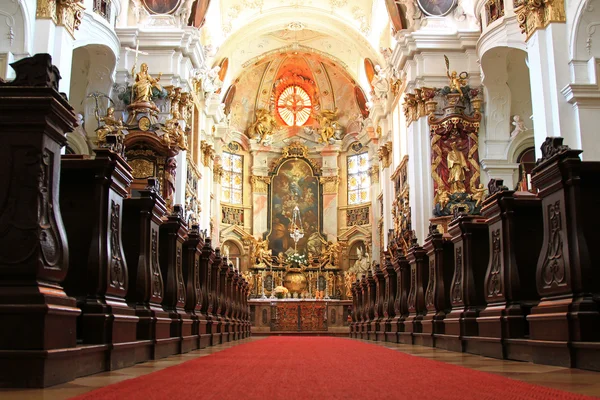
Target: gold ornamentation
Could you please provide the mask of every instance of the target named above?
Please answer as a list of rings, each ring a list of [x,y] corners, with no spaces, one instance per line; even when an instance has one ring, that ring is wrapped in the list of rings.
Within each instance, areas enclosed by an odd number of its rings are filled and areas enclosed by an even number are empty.
[[[475,188],[471,188],[472,195],[471,196],[472,201],[476,201],[475,207],[476,207],[480,206],[484,198],[486,190],[480,182],[479,187]]]
[[[181,128],[179,124],[180,116],[178,111],[174,110],[172,118],[167,120],[162,128],[163,132],[162,140],[165,145],[170,149],[174,147],[178,147],[179,149],[184,151],[188,149],[187,138],[187,134]]]
[[[338,115],[338,111],[336,107],[334,110],[324,110],[315,115],[319,125],[318,132],[320,136],[319,139],[319,143],[323,143],[327,144],[330,140],[334,138],[336,130],[340,130],[340,126],[337,121]]]
[[[382,164],[383,168],[387,168],[391,165],[392,147],[392,142],[388,142],[378,148],[378,155],[379,159]]]
[[[493,22],[500,18],[504,17],[505,13],[504,4],[504,0],[488,0],[485,4],[486,15],[487,25],[488,26]]]
[[[212,160],[214,160],[215,152],[213,147],[207,142],[203,140],[202,142],[201,140],[201,150],[203,155],[202,160],[202,162],[205,167],[209,167]]]
[[[83,16],[83,11],[85,8],[82,0],[37,0],[36,17],[38,19],[52,19],[54,23],[60,26],[64,26],[70,34],[74,37],[74,32],[79,29]]]
[[[131,104],[132,106],[141,105],[154,105],[151,99],[152,95],[152,88],[154,87],[159,90],[163,90],[159,83],[162,74],[161,72],[155,80],[148,72],[148,66],[146,63],[142,63],[140,67],[140,71],[136,74],[134,70],[130,71],[135,75],[135,81],[132,87],[132,99]]]
[[[138,127],[143,131],[148,131],[151,125],[150,119],[146,117],[142,117],[138,122]]]
[[[150,177],[155,176],[155,172],[154,163],[148,160],[139,158],[139,159],[128,160],[128,164],[132,167],[132,174],[134,178],[138,179],[142,179]]]
[[[266,176],[252,176],[251,178],[251,182],[253,190],[253,193],[260,194],[267,194],[268,192],[268,186],[271,182],[271,178]]]
[[[313,170],[317,170],[321,167],[313,160],[308,157],[308,148],[304,145],[299,142],[293,142],[288,146],[284,147],[282,151],[282,155],[276,160],[271,163],[271,173],[281,164],[281,162],[289,158],[301,158],[306,160],[311,166]]]
[[[226,224],[243,226],[244,220],[244,212],[243,208],[234,207],[226,206],[221,206],[222,214],[222,218],[221,222]]]
[[[57,7],[56,0],[38,0],[37,2],[36,19],[52,19],[57,24],[57,15],[56,11]]]
[[[564,0],[517,0],[514,11],[517,16],[517,21],[522,32],[526,34],[526,41],[539,29],[545,29],[550,23],[557,22],[561,23],[566,21]]]
[[[220,183],[223,173],[223,169],[221,165],[216,163],[215,164],[213,167],[213,181],[216,183]]]
[[[370,169],[369,171],[371,178],[372,183],[378,183],[379,181],[379,166],[378,164],[374,164]]]
[[[99,117],[97,110],[95,112],[98,123],[103,122],[104,124],[96,129],[97,139],[98,145],[106,144],[106,139],[107,135],[124,135],[124,132],[127,132],[124,127],[122,121],[115,118],[114,113],[114,108],[110,106],[107,110],[107,114],[103,117]]]
[[[458,92],[461,98],[464,97],[464,92],[463,94],[462,88],[468,84],[468,77],[469,77],[468,73],[464,71],[459,74],[455,71],[450,72],[448,56],[444,55],[445,62],[446,64],[447,76],[451,82],[449,84],[450,92]]]
[[[323,176],[321,177],[320,178],[320,182],[323,186],[323,194],[336,194],[338,190],[338,186],[340,181],[340,177],[338,176]]]
[[[346,210],[346,223],[348,227],[353,226],[370,225],[370,206],[365,207],[353,208]]]
[[[277,126],[276,120],[269,110],[263,109],[257,109],[255,113],[255,120],[248,128],[248,137],[257,141],[257,143],[264,144],[269,144],[272,136],[273,132]]]
[[[465,192],[465,171],[470,171],[468,164],[462,151],[458,150],[455,142],[451,142],[451,150],[447,153],[448,177],[448,183],[452,193],[461,192]]]
[[[418,111],[416,98],[415,94],[406,93],[405,96],[403,105],[406,122],[407,126],[418,119]]]

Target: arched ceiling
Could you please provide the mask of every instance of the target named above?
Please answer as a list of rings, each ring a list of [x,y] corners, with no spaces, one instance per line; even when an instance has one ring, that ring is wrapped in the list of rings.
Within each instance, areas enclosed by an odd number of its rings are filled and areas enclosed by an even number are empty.
[[[309,95],[314,111],[339,109],[339,122],[344,125],[355,119],[360,112],[354,93],[356,82],[342,66],[319,54],[300,47],[296,52],[272,53],[246,66],[244,72],[236,79],[232,83],[236,85],[236,94],[231,105],[231,125],[236,131],[244,132],[254,119],[256,109],[269,109],[276,118],[279,128],[283,136],[293,135],[307,127],[314,126],[314,119],[310,118],[302,127],[287,127],[277,112],[275,105],[278,97],[288,86],[299,86]]]
[[[212,38],[218,50],[215,56],[216,61],[225,57],[229,57],[231,68],[229,76],[232,80],[238,77],[249,60],[253,60],[274,51],[293,47],[299,45],[309,47],[344,66],[352,77],[365,85],[369,84],[361,77],[363,60],[366,56],[379,63],[383,62],[379,47],[389,47],[390,33],[389,19],[384,3],[380,4],[371,0],[257,0],[224,0],[219,2],[222,38]]]

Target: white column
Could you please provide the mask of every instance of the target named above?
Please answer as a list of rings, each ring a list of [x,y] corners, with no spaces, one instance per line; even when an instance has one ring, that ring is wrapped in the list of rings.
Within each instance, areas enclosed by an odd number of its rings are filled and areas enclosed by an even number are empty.
[[[411,209],[412,223],[412,227],[415,232],[421,244],[428,234],[429,220],[432,216],[433,204],[433,182],[431,176],[431,154],[427,117],[422,117],[412,123],[408,128],[408,152],[409,156],[408,165],[409,199]]]
[[[184,205],[186,204],[185,197],[185,190],[187,178],[187,172],[186,151],[180,151],[175,158],[177,163],[176,186],[173,202],[173,204],[179,204]]]
[[[547,136],[564,136],[564,143],[572,148],[579,149],[583,146],[576,132],[575,125],[575,115],[572,107],[566,100],[561,91],[569,82],[570,75],[569,66],[568,47],[567,43],[568,37],[567,27],[565,23],[550,23],[546,29],[539,29],[528,39],[527,46],[531,87],[535,145],[537,157],[541,157],[540,147]]]
[[[252,232],[253,236],[262,238],[263,233],[267,233],[268,229],[267,218],[268,220],[268,192],[265,190],[266,182],[260,182],[259,183],[252,185]],[[256,143],[251,143],[251,147],[256,148],[251,152],[253,161],[251,172],[253,176],[262,177],[266,180],[268,176],[269,169],[267,165],[267,153],[255,149],[259,147]]]

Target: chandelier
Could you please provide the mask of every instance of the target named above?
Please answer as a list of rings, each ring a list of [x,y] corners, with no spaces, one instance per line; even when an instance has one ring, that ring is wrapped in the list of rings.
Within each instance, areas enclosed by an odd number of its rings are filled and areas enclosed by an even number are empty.
[[[297,245],[298,241],[304,237],[300,212],[298,206],[294,206],[291,223],[289,229],[290,236],[294,241],[295,245],[294,248],[295,254],[297,251]]]

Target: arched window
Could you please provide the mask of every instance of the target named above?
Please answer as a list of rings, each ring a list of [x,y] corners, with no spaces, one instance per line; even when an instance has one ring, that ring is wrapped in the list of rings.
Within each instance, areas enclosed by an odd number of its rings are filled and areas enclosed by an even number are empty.
[[[367,152],[347,156],[348,178],[348,205],[356,205],[369,202],[370,198],[369,192],[370,192],[371,181],[369,172],[370,166]]]
[[[223,173],[221,181],[221,202],[238,205],[243,203],[243,156],[226,152],[222,152],[222,163]]]
[[[298,86],[289,86],[282,92],[277,100],[277,109],[280,116],[285,123],[289,126],[302,126],[307,121],[311,114],[312,104],[311,100],[305,90]]]

